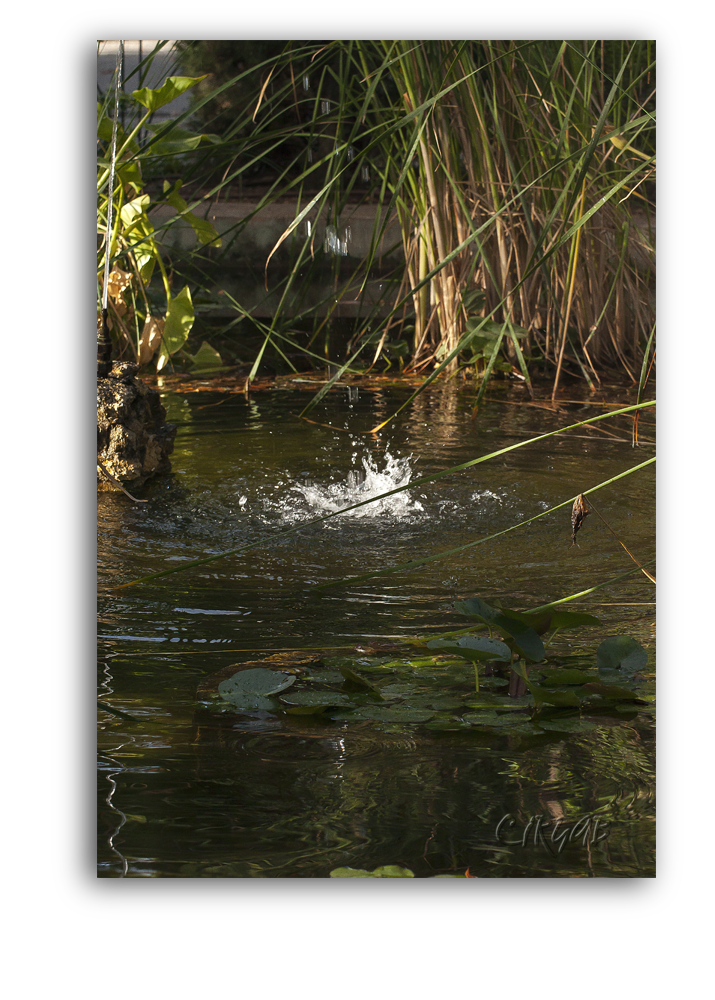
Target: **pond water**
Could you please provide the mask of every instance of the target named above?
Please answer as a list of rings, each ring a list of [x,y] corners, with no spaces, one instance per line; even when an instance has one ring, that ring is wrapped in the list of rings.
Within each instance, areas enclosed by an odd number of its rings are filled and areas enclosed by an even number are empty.
[[[530,444],[467,470],[318,524],[306,523],[322,514],[600,412],[585,400],[563,404],[560,414],[524,404],[524,390],[504,390],[472,415],[474,388],[466,384],[431,387],[376,436],[367,432],[405,401],[410,389],[396,385],[335,388],[310,414],[311,424],[297,417],[310,398],[305,383],[284,381],[271,390],[250,395],[166,390],[162,400],[178,429],[171,474],[144,488],[145,505],[113,493],[99,494],[99,700],[125,716],[99,712],[99,877],[222,878],[326,878],[334,868],[402,864],[420,877],[451,873],[504,878],[655,877],[654,730],[651,695],[608,711],[572,717],[546,710],[544,726],[532,724],[527,695],[522,723],[511,730],[463,723],[449,711],[475,697],[473,667],[460,659],[426,667],[403,642],[470,624],[454,610],[453,601],[477,596],[520,611],[559,599],[625,573],[635,566],[598,517],[589,518],[572,548],[569,507],[486,543],[416,569],[322,590],[325,585],[456,547],[515,525],[652,457],[652,416],[642,418],[643,447],[631,448],[627,418]],[[365,712],[304,715],[238,710],[197,697],[197,688],[219,671],[279,654],[333,657],[310,668],[318,681],[346,656],[395,699],[407,692],[428,710],[424,718]],[[654,586],[637,572],[568,606],[598,615],[601,626],[559,634],[550,648],[565,658],[591,656],[606,635],[631,635],[649,650],[647,681],[653,667]],[[652,465],[593,494],[600,514],[641,561],[654,557],[654,469]],[[263,539],[263,544],[228,557],[118,591],[117,584]]]

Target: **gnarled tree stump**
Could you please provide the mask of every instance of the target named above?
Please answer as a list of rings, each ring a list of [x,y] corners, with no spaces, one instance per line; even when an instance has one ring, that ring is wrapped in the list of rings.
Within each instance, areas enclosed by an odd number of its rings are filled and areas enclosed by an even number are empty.
[[[118,486],[105,477],[99,466],[100,461],[110,476],[124,484],[140,486],[153,475],[169,472],[171,468],[169,456],[173,449],[177,425],[166,423],[166,411],[161,403],[159,393],[136,377],[138,366],[134,364],[114,362],[107,376],[97,378],[97,451],[98,461],[97,478],[98,488],[102,490],[118,490]]]

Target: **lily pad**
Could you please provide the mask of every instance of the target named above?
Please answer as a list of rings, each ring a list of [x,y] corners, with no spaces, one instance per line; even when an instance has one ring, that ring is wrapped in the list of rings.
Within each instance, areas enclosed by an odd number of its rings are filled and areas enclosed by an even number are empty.
[[[365,720],[381,722],[408,723],[416,723],[425,722],[433,718],[435,713],[431,711],[398,707],[392,708],[375,705],[362,707],[350,713],[340,712],[331,716],[336,720]]]
[[[381,697],[379,690],[373,683],[359,674],[349,666],[339,666],[338,669],[344,679],[344,685],[349,689],[367,689]]]
[[[625,676],[629,677],[646,667],[648,655],[646,651],[635,639],[625,636],[614,636],[606,639],[599,645],[596,655],[596,662],[600,676],[607,680]]]
[[[509,662],[511,658],[511,650],[501,641],[487,638],[467,635],[461,637],[457,640],[435,639],[426,643],[427,647],[433,649],[442,649],[453,652],[466,659],[473,661],[496,660]]]
[[[295,681],[297,677],[285,673],[262,668],[238,671],[230,678],[219,683],[218,692],[222,699],[241,709],[248,710],[262,710],[266,711],[275,710],[275,703],[268,700],[268,696],[284,690],[291,686]]]
[[[316,707],[321,707],[325,708],[342,706],[350,704],[350,698],[346,695],[338,692],[324,691],[291,691],[290,693],[282,696],[280,700],[290,706],[318,708]]]
[[[372,872],[366,870],[347,867],[338,868],[331,871],[330,878],[353,878],[357,877],[362,878],[415,878],[414,874],[411,870],[395,865],[379,866]]]

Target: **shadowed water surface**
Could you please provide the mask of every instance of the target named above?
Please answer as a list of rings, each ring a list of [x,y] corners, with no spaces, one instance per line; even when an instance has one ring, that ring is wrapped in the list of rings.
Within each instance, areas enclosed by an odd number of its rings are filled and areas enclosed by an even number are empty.
[[[351,653],[358,646],[410,638],[466,625],[451,607],[455,598],[478,596],[517,608],[535,607],[628,571],[633,565],[599,519],[591,516],[571,548],[569,508],[446,560],[341,588],[318,590],[318,585],[432,554],[507,528],[608,479],[654,454],[652,448],[631,449],[625,421],[600,425],[617,439],[594,431],[550,438],[460,473],[312,526],[310,519],[598,412],[575,402],[558,414],[520,405],[514,392],[483,406],[472,420],[473,389],[446,386],[426,392],[378,436],[366,433],[406,399],[407,389],[337,390],[309,415],[320,427],[296,418],[310,396],[297,390],[279,389],[250,396],[168,392],[163,400],[178,428],[172,475],[146,488],[147,504],[133,504],[120,494],[99,495],[99,699],[133,719],[100,713],[98,873],[103,877],[328,877],[331,868],[403,864],[420,876],[465,870],[482,877],[654,877],[653,728],[650,714],[614,712],[579,732],[539,729],[526,722],[509,733],[483,728],[438,731],[418,724],[218,711],[197,699],[196,686],[218,670],[285,650]],[[624,633],[652,645],[653,585],[638,573],[595,594],[582,608],[600,616],[604,626],[558,640],[564,653],[595,648],[604,636]],[[642,561],[654,555],[654,474],[651,466],[594,494],[599,511]],[[261,539],[271,543],[124,591],[115,584]],[[473,688],[473,668],[450,673],[450,691]],[[298,524],[303,529],[282,539],[275,536]]]

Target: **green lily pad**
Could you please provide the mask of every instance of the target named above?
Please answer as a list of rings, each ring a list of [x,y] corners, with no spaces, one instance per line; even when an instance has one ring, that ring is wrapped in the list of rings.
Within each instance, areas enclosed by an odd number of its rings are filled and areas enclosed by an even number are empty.
[[[344,679],[345,686],[349,688],[366,689],[375,693],[381,697],[379,690],[373,683],[362,676],[348,666],[339,666],[338,669]]]
[[[330,872],[330,878],[337,878],[415,878],[414,874],[411,870],[395,865],[379,866],[372,873],[366,870],[347,867],[337,868]]]
[[[570,719],[539,721],[537,724],[539,728],[549,731],[564,732],[585,732],[599,728],[598,724],[577,718]]]
[[[350,704],[350,698],[346,695],[338,692],[322,691],[293,691],[280,697],[281,702],[293,707],[314,708],[321,707],[325,708],[343,706]]]
[[[522,714],[508,713],[499,714],[495,712],[487,711],[482,712],[469,713],[462,716],[462,720],[473,726],[480,726],[499,727],[512,726],[524,723],[525,719]]]
[[[427,647],[433,649],[442,649],[456,653],[460,656],[471,661],[497,660],[509,662],[511,658],[511,651],[503,642],[487,638],[467,635],[452,641],[445,639],[434,639],[426,643]]]
[[[600,676],[607,680],[625,676],[629,677],[646,666],[648,655],[646,650],[635,639],[625,636],[608,637],[599,645],[596,655],[596,662]]]
[[[332,718],[339,721],[356,720],[365,720],[381,722],[408,723],[416,723],[425,722],[433,718],[435,713],[431,711],[397,707],[396,708],[377,706],[363,706],[350,713],[342,712],[334,714]]]
[[[219,682],[218,691],[221,698],[236,707],[245,710],[275,711],[277,705],[267,697],[287,689],[295,682],[296,677],[282,672],[261,668],[237,671],[230,679]]]
[[[595,679],[595,675],[591,672],[568,668],[563,670],[551,669],[542,671],[543,677],[547,684],[568,685],[576,685],[586,683]]]

